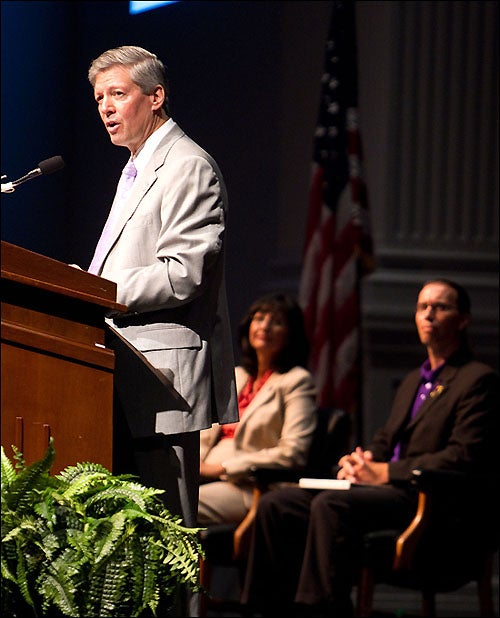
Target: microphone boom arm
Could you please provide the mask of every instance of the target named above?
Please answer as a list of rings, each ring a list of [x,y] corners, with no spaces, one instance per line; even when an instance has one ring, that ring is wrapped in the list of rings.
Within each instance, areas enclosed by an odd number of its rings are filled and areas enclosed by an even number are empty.
[[[14,181],[1,184],[1,193],[10,193],[14,192],[16,187],[29,180],[44,174],[50,174],[62,168],[65,164],[61,156],[54,156],[39,163],[38,167],[32,170],[20,178]],[[6,175],[2,175],[2,180],[6,179]]]

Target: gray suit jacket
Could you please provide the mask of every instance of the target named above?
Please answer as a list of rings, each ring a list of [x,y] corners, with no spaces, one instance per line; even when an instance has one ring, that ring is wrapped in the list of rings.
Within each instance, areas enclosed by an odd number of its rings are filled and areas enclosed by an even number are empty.
[[[114,235],[99,275],[117,283],[117,301],[129,307],[126,315],[110,315],[108,321],[155,368],[168,378],[179,396],[173,404],[158,399],[156,406],[151,404],[151,395],[145,399],[142,410],[140,397],[141,379],[124,371],[117,373],[116,379],[125,394],[129,392],[134,409],[127,412],[137,420],[155,411],[155,432],[168,434],[193,431],[209,427],[214,422],[232,422],[238,419],[234,373],[234,362],[224,280],[224,252],[227,215],[227,193],[221,173],[215,161],[175,124],[161,142],[144,171],[138,176],[114,231]],[[138,434],[147,434],[151,431],[149,423],[148,428]]]

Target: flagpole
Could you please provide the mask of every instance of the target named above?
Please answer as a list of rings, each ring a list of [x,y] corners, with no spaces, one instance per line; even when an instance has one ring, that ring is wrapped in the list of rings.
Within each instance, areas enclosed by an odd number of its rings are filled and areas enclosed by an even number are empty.
[[[357,62],[355,5],[352,0],[334,2],[329,33],[326,44],[319,110],[314,136],[313,165],[299,295],[311,347],[310,368],[316,380],[319,407],[341,408],[352,414],[353,436],[360,440],[363,430],[362,406],[363,402],[362,386],[363,370],[362,366],[361,293],[360,278],[373,270],[372,249],[367,193],[362,172],[363,162],[357,112]]]

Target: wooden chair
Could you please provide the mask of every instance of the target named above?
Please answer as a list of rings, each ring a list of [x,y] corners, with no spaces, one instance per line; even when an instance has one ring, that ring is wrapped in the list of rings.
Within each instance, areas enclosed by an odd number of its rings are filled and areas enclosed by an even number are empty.
[[[251,508],[240,524],[220,524],[212,525],[201,531],[199,536],[205,552],[205,558],[200,561],[200,582],[205,592],[201,594],[200,605],[200,618],[206,617],[209,608],[225,611],[232,611],[234,615],[245,615],[245,611],[238,601],[226,599],[216,598],[210,594],[213,568],[217,566],[233,567],[238,571],[239,577],[243,575],[248,552],[251,530],[260,497],[263,493],[272,489],[273,484],[281,482],[298,482],[300,476],[331,477],[333,468],[337,463],[342,454],[348,452],[351,435],[351,419],[345,411],[339,409],[321,408],[317,410],[318,420],[306,467],[299,469],[275,469],[253,468],[248,471],[248,479],[253,485],[253,496]]]
[[[465,479],[461,474],[418,469],[413,471],[413,482],[418,488],[418,505],[414,518],[403,532],[384,530],[365,535],[362,562],[357,592],[356,616],[365,618],[372,615],[375,585],[379,583],[420,591],[422,598],[422,617],[436,617],[436,594],[455,591],[472,581],[476,582],[480,617],[494,617],[492,581],[495,554],[498,550],[498,509],[493,507],[495,487],[485,485],[478,480]]]

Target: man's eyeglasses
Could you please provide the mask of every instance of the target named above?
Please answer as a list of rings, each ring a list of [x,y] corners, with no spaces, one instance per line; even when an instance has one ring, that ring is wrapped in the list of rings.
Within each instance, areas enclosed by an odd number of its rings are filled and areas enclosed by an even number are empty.
[[[417,313],[423,313],[430,308],[433,312],[438,313],[447,313],[458,308],[454,305],[452,305],[445,303],[430,303],[420,302],[416,304],[416,309]]]

